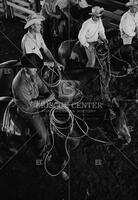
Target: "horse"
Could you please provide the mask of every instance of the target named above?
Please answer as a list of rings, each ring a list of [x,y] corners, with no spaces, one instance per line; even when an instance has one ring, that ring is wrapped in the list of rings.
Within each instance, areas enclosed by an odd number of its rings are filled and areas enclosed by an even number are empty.
[[[84,47],[81,45],[79,41],[75,40],[65,40],[67,41],[63,41],[59,47],[58,51],[58,55],[61,62],[62,64],[63,62],[64,66],[69,67],[67,66],[71,67],[70,64],[71,63],[73,64],[72,68],[75,67],[77,61],[78,66],[85,66],[87,61],[87,58]],[[122,43],[122,42],[119,36],[119,31],[115,29],[111,29],[106,33],[107,37],[108,41],[109,41],[109,45],[110,53],[113,54],[121,47]],[[128,63],[126,63],[123,59],[121,60],[120,58],[120,60],[112,56],[110,62],[113,63],[113,67],[115,68],[114,65],[114,63],[117,63],[116,66],[120,65],[124,67],[123,65],[125,65],[126,68]],[[104,49],[104,46],[103,47]]]
[[[133,86],[134,88],[129,89],[129,99],[131,95],[133,90],[133,98],[135,98],[135,93],[137,89],[137,83],[136,85],[137,77],[137,69],[135,68],[137,61],[137,52],[138,54],[137,47],[137,40],[134,40],[132,46],[134,50],[133,51],[133,55],[134,61],[132,58],[132,54],[131,56],[130,49],[131,47],[126,45],[124,46],[121,39],[119,30],[113,29],[109,29],[106,34],[108,41],[108,46],[109,52],[110,58],[109,56],[110,68],[111,81],[110,83],[111,91],[114,87],[114,89],[118,87],[118,89],[122,90],[121,88],[126,85],[129,79],[130,79],[131,83],[132,84],[127,87],[129,87]],[[62,42],[60,46],[59,45],[58,53],[60,61],[67,69],[80,68],[85,68],[87,61],[87,57],[83,46],[76,40],[68,40],[63,42]],[[96,48],[101,51],[102,51],[104,55],[105,48],[105,45],[97,45]],[[98,58],[98,53],[96,53],[96,58]],[[117,86],[116,85],[119,81],[119,87]],[[132,59],[134,64],[132,67]],[[97,67],[97,63],[96,62],[95,67]],[[123,80],[124,84],[121,84]],[[125,97],[128,98],[128,95]],[[114,86],[115,83],[115,87]]]
[[[121,69],[130,67],[130,65],[132,64],[131,60],[132,62],[131,47],[133,50],[133,54],[134,62],[137,63],[137,52],[138,42],[135,38],[133,41],[132,45],[123,45],[119,30],[115,29],[109,29],[106,33],[107,38],[108,42],[108,47],[110,51],[111,56],[110,60],[111,64],[111,67],[116,70],[118,70],[118,64]],[[85,65],[87,61],[87,57],[83,46],[75,39],[71,40],[67,40],[62,42],[59,47],[58,52],[58,56],[61,62],[62,63],[67,67],[69,66],[72,61],[73,68],[76,64],[76,60],[79,66],[85,66]]]

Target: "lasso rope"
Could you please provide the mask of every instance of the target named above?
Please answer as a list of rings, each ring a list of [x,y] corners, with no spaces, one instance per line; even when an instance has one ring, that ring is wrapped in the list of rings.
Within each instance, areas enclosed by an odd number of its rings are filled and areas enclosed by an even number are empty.
[[[88,135],[88,132],[91,131],[98,129],[99,128],[94,129],[90,129],[85,121],[72,113],[72,111],[64,104],[61,103],[63,102],[57,101],[62,104],[61,105],[61,107],[57,109],[59,109],[59,111],[65,110],[68,114],[69,117],[68,116],[67,120],[63,122],[56,119],[55,114],[55,110],[58,108],[55,108],[51,109],[50,114],[50,128],[52,135],[52,142],[53,140],[52,146],[44,160],[44,165],[45,169],[49,175],[53,176],[57,176],[58,175],[64,170],[68,163],[70,159],[70,156],[67,148],[67,144],[68,140],[79,139],[84,138],[82,137],[86,136],[93,141],[103,143],[101,144],[111,145],[115,146],[116,149],[118,149],[108,137],[108,141],[105,141],[94,138]],[[47,168],[47,160],[49,159],[50,153],[54,146],[54,133],[58,135],[60,137],[64,137],[65,139],[65,148],[66,154],[68,158],[65,165],[62,168],[58,173],[54,174],[50,173]],[[82,136],[77,137],[71,136],[73,128],[74,128],[74,124],[75,122],[77,126],[81,132],[82,134],[83,132]],[[113,76],[113,74],[111,72],[110,65],[109,48],[106,54],[104,54],[104,58],[108,60],[108,69],[109,77],[108,83],[110,80],[111,76]],[[60,124],[58,125],[63,125],[64,122],[66,123],[69,118],[70,118],[71,119],[71,123],[66,127],[57,126],[57,122]],[[126,157],[128,156],[124,155],[119,149],[119,152],[136,168],[135,164]],[[86,130],[82,128],[79,121],[83,122],[86,128]],[[67,134],[66,136],[63,132],[65,130],[68,129],[70,130]],[[97,57],[97,58],[101,67],[103,68],[102,64],[98,56]],[[111,123],[112,125],[115,132],[116,132],[116,130],[112,122]],[[103,56],[102,54],[98,54],[101,56]]]
[[[117,75],[112,72],[111,69],[110,61],[112,57],[113,57],[118,60],[122,62],[124,62],[128,64],[129,66],[129,63],[125,61],[124,60],[117,57],[113,54],[110,54],[110,51],[108,47],[107,48],[107,53],[102,53],[104,54],[99,53],[96,53],[96,57],[100,65],[102,66],[101,62],[98,56],[98,55],[103,57],[104,60],[108,59],[109,68],[109,72],[111,77],[120,78],[122,78],[127,76],[131,73],[127,72],[126,74],[122,75]],[[134,70],[133,68],[132,71]],[[97,52],[97,50],[95,51]],[[118,53],[118,50],[117,51]]]
[[[107,145],[114,146],[124,157],[135,169],[138,169],[138,168],[123,152],[117,147],[115,145],[107,136],[105,136],[108,140],[109,141],[105,141],[94,138],[88,135],[88,132],[91,131],[98,129],[98,127],[94,129],[90,129],[88,125],[84,120],[73,114],[71,110],[63,104],[62,106],[64,107],[60,108],[55,108],[60,110],[61,111],[63,108],[69,114],[69,118],[66,119],[72,118],[71,119],[70,130],[67,134],[67,137],[60,129],[59,131],[59,127],[56,127],[56,125],[55,121],[57,121],[57,120],[54,114],[54,108],[52,109],[50,119],[50,128],[52,135],[52,141],[53,141],[51,149],[49,150],[47,155],[46,156],[44,160],[44,166],[47,173],[51,176],[56,176],[58,175],[64,170],[68,163],[70,159],[70,157],[67,146],[67,143],[69,139],[71,140],[76,139],[80,139],[86,136],[91,140]],[[67,157],[68,157],[66,163],[58,173],[54,174],[50,172],[49,171],[47,168],[47,162],[50,156],[50,153],[54,146],[54,134],[56,134],[61,137],[64,137],[65,139],[65,149]],[[74,121],[76,121],[76,123],[79,129],[83,134],[82,136],[78,137],[71,136],[74,126]],[[79,122],[80,119],[84,124],[83,129],[81,126]],[[113,127],[114,131],[118,134],[116,131],[116,129],[113,124],[112,121],[113,120],[110,120]],[[60,121],[61,125],[62,124],[64,123]],[[85,125],[85,130],[84,128]]]
[[[47,173],[51,176],[56,176],[58,175],[64,170],[68,163],[70,159],[69,150],[68,152],[67,144],[68,140],[75,140],[80,139],[86,136],[93,141],[102,143],[103,144],[116,146],[110,141],[105,141],[94,138],[88,135],[88,131],[93,131],[93,129],[90,129],[85,121],[72,113],[72,111],[64,104],[55,98],[56,102],[60,103],[60,105],[61,107],[52,108],[49,115],[50,115],[50,128],[52,139],[52,145],[45,158],[44,159],[44,167]],[[47,162],[49,159],[51,155],[50,154],[54,146],[54,134],[56,134],[60,137],[64,137],[65,139],[65,149],[67,157],[67,160],[64,166],[56,173],[55,174],[50,172],[49,171],[47,168]],[[68,113],[68,117],[67,120],[62,122],[62,121],[57,119],[55,115],[56,111],[55,113],[56,110],[61,111],[65,111]],[[58,81],[55,82],[57,83],[49,83],[44,80],[44,83],[50,87],[52,88],[53,87],[59,86],[61,78],[61,73],[60,71],[56,72],[52,69],[53,70],[49,69],[57,76],[58,76]],[[82,134],[82,136],[71,136],[74,126],[75,122]],[[62,125],[68,121],[69,119],[70,121],[70,125],[69,123],[67,127],[62,127],[57,125],[58,122],[60,126],[61,125]],[[67,129],[69,129],[68,133],[66,135],[62,132]],[[103,67],[101,62],[99,59],[99,64]],[[80,122],[83,122],[83,128],[80,124]],[[107,52],[107,56],[103,58],[107,58],[109,52]],[[110,72],[110,64],[108,69],[109,71]],[[110,61],[109,59],[108,57],[108,61]],[[82,99],[79,100],[79,101],[80,102]],[[75,102],[75,104],[77,103],[79,102]],[[45,107],[43,111],[46,109]],[[125,154],[124,157],[126,158]],[[128,161],[130,160],[128,159],[127,159]],[[110,74],[111,76],[111,73],[109,73]],[[35,113],[30,113],[33,114]],[[38,113],[40,113],[39,111]],[[132,164],[132,161],[131,162]],[[134,164],[133,165],[134,167]]]
[[[49,65],[45,66],[45,64],[41,70],[41,77],[43,77],[43,71],[44,69],[45,71],[46,66],[48,68],[49,72],[46,72],[48,73],[52,72],[51,82],[52,80],[53,82],[53,77],[55,74],[58,80],[54,83],[50,83],[48,82],[43,78],[43,82],[48,86],[51,87],[55,87],[59,85],[60,81],[62,78],[61,79],[62,75],[61,77],[61,72],[57,66],[57,68],[48,66]],[[55,70],[56,68],[57,72]],[[44,74],[46,75],[48,74]],[[49,74],[48,75],[49,77]]]
[[[99,140],[88,135],[88,131],[91,130],[88,126],[88,125],[84,120],[77,116],[72,113],[72,112],[66,105],[62,104],[62,106],[55,108],[51,109],[49,116],[50,116],[50,129],[52,137],[52,145],[45,158],[44,159],[44,167],[47,173],[51,176],[56,176],[58,175],[64,170],[68,163],[70,159],[70,156],[68,151],[67,144],[68,140],[74,140],[81,139],[86,136],[92,140],[96,142],[100,142],[100,143],[108,145],[112,145],[112,143],[107,141]],[[49,171],[47,168],[47,163],[51,155],[52,154],[50,154],[54,146],[54,134],[57,134],[59,137],[64,138],[65,138],[65,150],[67,157],[66,165],[62,167],[59,172],[54,174],[50,172]],[[61,113],[62,111],[66,111],[68,114],[68,116],[67,120],[63,121],[57,119],[55,115],[55,111],[57,111]],[[75,121],[76,123],[76,124],[82,134],[82,136],[75,136],[71,135],[73,132]],[[58,125],[62,125],[68,121],[69,120],[71,120],[70,124],[66,127],[61,128],[60,126],[57,126],[57,122],[60,124]],[[69,130],[67,134],[66,135],[62,132],[67,129],[68,129],[69,127]],[[79,121],[83,122],[83,127],[81,126]]]

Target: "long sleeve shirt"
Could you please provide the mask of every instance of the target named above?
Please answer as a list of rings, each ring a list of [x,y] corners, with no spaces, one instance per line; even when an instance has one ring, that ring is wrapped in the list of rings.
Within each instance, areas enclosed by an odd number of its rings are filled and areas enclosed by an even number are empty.
[[[99,18],[100,19],[96,22],[93,21],[91,17],[90,19],[87,20],[83,23],[79,33],[78,38],[81,44],[84,46],[88,47],[89,45],[88,43],[94,42],[98,41],[99,37],[103,39],[106,39],[105,32],[105,30],[101,19]]]
[[[136,28],[138,25],[138,12],[135,14],[131,13],[130,10],[126,12],[126,14],[125,12],[121,18],[120,22],[119,27],[121,34],[121,36],[126,35],[131,36],[129,37],[134,37],[136,34]]]
[[[23,53],[23,55],[29,53],[34,53],[38,55],[42,60],[43,58],[43,56],[40,50],[41,48],[43,49],[47,49],[47,47],[43,39],[41,34],[40,33],[36,33],[36,39],[34,39],[33,35],[28,31],[23,37],[21,42],[21,46]]]
[[[40,95],[48,92],[48,89],[44,83],[43,83],[38,74],[35,75],[31,77],[27,76],[26,77],[26,73],[24,69],[21,69],[16,76],[13,81],[12,85],[12,89],[13,95],[16,101],[16,103],[21,110],[29,112],[31,111],[31,112],[44,106],[46,101],[45,99],[40,99]]]

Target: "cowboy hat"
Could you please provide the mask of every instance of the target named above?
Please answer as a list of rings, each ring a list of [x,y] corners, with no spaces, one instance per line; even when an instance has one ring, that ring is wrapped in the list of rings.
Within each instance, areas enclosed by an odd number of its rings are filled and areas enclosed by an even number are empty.
[[[127,7],[135,6],[138,6],[138,0],[128,0],[130,1],[125,4]]]
[[[25,29],[36,23],[38,23],[45,20],[45,18],[41,15],[38,13],[34,13],[30,15],[29,15],[26,20],[27,21],[25,27],[24,25],[24,29]]]
[[[90,15],[100,16],[99,17],[103,14],[104,11],[104,8],[98,6],[94,6],[96,7],[93,7],[91,13],[88,14]]]
[[[40,58],[37,54],[33,53],[30,53],[23,55],[21,59],[21,64],[23,68],[42,68],[43,64],[43,60],[41,59]]]

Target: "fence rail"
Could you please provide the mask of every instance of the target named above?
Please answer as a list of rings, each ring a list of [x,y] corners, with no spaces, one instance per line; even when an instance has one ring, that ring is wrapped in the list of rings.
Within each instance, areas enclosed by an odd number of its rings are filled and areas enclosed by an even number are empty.
[[[11,14],[12,17],[16,16],[17,17],[24,19],[28,16],[27,15],[34,13],[35,12],[31,10],[30,7],[30,3],[25,0],[10,0],[10,1],[8,0],[7,3],[8,7],[9,6]]]
[[[5,14],[3,15],[7,18],[8,17],[12,17],[12,18],[16,16],[17,17],[22,18],[20,19],[25,19],[28,15],[34,13],[35,8],[35,4],[36,0],[34,0],[34,3],[32,3],[28,0],[0,0],[0,13]]]
[[[5,10],[4,1],[2,0],[0,0],[0,12],[3,14],[5,14]]]

